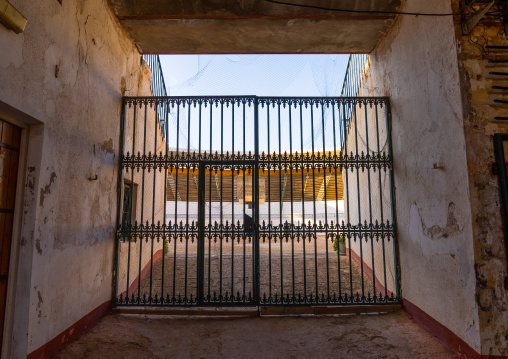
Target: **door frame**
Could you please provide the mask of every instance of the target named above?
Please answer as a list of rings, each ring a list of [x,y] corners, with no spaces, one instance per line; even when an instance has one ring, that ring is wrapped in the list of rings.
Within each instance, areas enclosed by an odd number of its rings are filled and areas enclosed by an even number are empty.
[[[37,202],[42,160],[44,125],[37,119],[5,103],[0,100],[0,118],[22,129],[19,156],[12,239],[9,268],[8,284],[6,302],[6,311],[4,321],[1,358],[24,357],[28,354],[28,341],[26,337],[29,325],[30,302],[34,244],[33,237],[37,219]],[[12,340],[12,338],[26,338],[25,340]]]

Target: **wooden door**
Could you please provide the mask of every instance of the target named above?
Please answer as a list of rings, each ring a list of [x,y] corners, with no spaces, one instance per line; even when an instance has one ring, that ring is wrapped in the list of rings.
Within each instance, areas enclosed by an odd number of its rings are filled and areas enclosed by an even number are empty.
[[[0,352],[3,336],[3,330],[5,314],[6,301],[8,281],[10,253],[11,249],[13,227],[15,196],[17,179],[21,133],[21,128],[13,125],[0,119],[0,331],[1,335],[0,340]]]

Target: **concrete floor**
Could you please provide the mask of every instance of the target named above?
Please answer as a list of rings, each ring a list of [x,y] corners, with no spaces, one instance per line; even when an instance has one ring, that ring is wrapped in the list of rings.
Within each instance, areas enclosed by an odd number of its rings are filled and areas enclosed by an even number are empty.
[[[402,309],[388,314],[361,315],[279,317],[170,317],[116,314],[105,317],[89,332],[73,343],[64,348],[57,357],[58,359],[79,358],[135,359],[154,358],[304,358],[316,357],[345,358],[428,358],[436,359],[458,358],[440,344],[437,339],[416,325]]]

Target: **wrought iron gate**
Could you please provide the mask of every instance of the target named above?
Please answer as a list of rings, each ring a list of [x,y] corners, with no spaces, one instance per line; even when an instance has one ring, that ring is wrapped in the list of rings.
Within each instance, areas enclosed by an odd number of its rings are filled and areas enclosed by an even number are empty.
[[[399,301],[399,279],[395,230],[389,102],[387,98],[281,98],[246,96],[236,97],[160,97],[124,98],[121,126],[121,146],[119,178],[117,243],[115,279],[115,298],[117,306],[262,305],[310,305],[393,304]]]

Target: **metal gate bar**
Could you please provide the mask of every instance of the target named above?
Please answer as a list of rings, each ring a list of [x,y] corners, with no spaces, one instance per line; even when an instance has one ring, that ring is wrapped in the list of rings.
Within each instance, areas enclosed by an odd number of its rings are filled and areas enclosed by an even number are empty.
[[[236,96],[232,97],[159,97],[125,98],[122,117],[119,183],[118,247],[115,276],[115,300],[117,305],[185,306],[194,305],[240,305],[391,304],[399,302],[399,280],[394,210],[389,102],[387,98],[291,98]],[[341,254],[343,244],[347,249]]]

